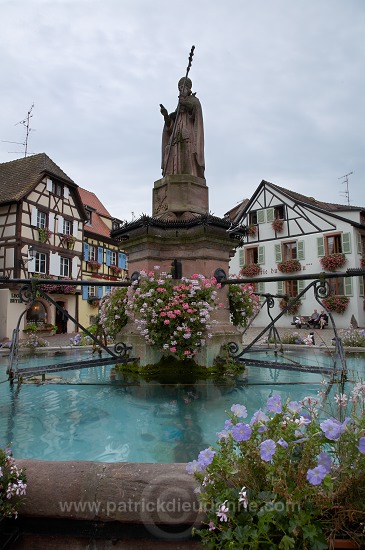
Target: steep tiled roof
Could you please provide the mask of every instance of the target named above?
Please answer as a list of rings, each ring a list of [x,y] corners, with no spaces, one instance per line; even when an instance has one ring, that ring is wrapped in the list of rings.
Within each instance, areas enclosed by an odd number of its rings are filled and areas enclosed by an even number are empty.
[[[317,200],[312,197],[309,197],[293,191],[291,191],[275,184],[263,180],[262,184],[267,184],[296,201],[299,201],[308,205],[312,206],[331,212],[335,212],[355,210],[356,211],[365,210],[365,207],[352,206],[348,205],[342,205],[334,203],[329,203]]]
[[[86,223],[84,227],[85,232],[90,232],[101,236],[110,238],[110,230],[100,217],[97,212],[93,212],[92,215],[91,219],[91,223],[87,222]]]
[[[97,213],[109,218],[111,218],[110,214],[94,193],[79,187],[78,189],[83,203],[86,206],[88,206],[96,211]]]
[[[75,186],[75,182],[70,178],[44,153],[42,153],[0,164],[0,203],[15,201],[22,199],[38,182],[44,173],[54,176],[61,179],[66,182]]]

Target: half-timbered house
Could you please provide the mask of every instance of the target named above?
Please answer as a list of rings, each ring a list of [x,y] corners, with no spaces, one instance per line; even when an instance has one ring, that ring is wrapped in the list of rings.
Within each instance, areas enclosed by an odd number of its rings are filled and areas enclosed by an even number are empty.
[[[263,180],[251,198],[244,201],[225,215],[246,228],[247,235],[242,242],[230,264],[230,273],[252,278],[258,292],[285,295],[292,297],[297,296],[308,284],[311,280],[291,280],[276,282],[260,282],[260,278],[291,273],[298,276],[302,273],[306,275],[332,271],[342,272],[349,268],[359,268],[365,266],[365,207],[357,207],[323,202],[283,188]],[[354,276],[328,279],[332,295],[339,297],[342,303],[348,303],[343,313],[332,310],[337,327],[347,328],[351,323],[360,326],[365,326],[364,305],[364,277]],[[311,315],[319,306],[311,289],[302,298],[298,313],[303,316]],[[258,326],[263,326],[270,320],[265,307],[254,322]],[[277,298],[271,313],[274,317],[280,313],[280,308],[286,303]],[[281,318],[277,325],[290,327],[293,314]]]
[[[83,234],[83,225],[86,218],[86,214],[75,182],[60,169],[46,154],[42,153],[5,163],[0,164],[0,277],[21,278],[37,277],[51,279],[77,279],[81,277],[81,269]],[[24,304],[19,301],[17,286],[7,285],[0,290],[0,339],[10,337],[20,314],[24,309]],[[74,326],[65,322],[57,308],[40,299],[28,311],[24,322],[35,322],[42,326],[56,325],[59,332],[76,330]],[[74,318],[78,319],[76,287],[59,285],[48,288],[54,300],[67,309]]]
[[[91,285],[82,287],[82,299],[80,303],[80,322],[84,327],[93,324],[97,313],[100,300],[105,294],[110,292],[113,282],[126,280],[127,274],[127,260],[126,255],[120,248],[120,243],[110,236],[112,230],[117,229],[122,222],[112,217],[96,195],[92,192],[79,188],[78,190],[87,215],[87,219],[84,230],[82,273],[83,279],[95,283],[99,281],[110,281],[111,286]]]

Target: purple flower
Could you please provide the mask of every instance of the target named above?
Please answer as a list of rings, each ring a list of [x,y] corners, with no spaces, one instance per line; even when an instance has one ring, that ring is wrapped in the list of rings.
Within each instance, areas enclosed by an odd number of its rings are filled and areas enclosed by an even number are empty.
[[[309,469],[307,473],[307,480],[313,485],[318,485],[322,482],[325,477],[327,473],[326,469],[323,465],[319,465],[313,469]]]
[[[358,450],[361,452],[359,453],[365,454],[365,437],[361,437],[359,441]]]
[[[264,423],[268,421],[269,420],[268,416],[259,409],[259,410],[254,413],[250,422],[251,425],[253,425],[257,423]]]
[[[282,404],[280,395],[273,395],[272,397],[268,398],[266,406],[267,411],[269,412],[280,413],[282,410]]]
[[[287,447],[288,449],[288,443],[282,438],[280,438],[277,442],[279,445],[286,449]]]
[[[192,460],[194,461],[188,463],[186,466],[186,470],[189,474],[193,474],[197,471],[202,471],[203,467],[202,467],[201,463],[196,460]]]
[[[336,418],[331,417],[320,424],[320,427],[324,433],[326,438],[330,440],[337,440],[345,430],[347,424],[350,419],[347,417],[343,423],[339,422]]]
[[[219,517],[220,521],[223,522],[227,522],[227,513],[229,512],[229,508],[226,506],[227,500],[225,500],[223,504],[222,504],[218,507],[218,511],[216,513],[217,517]]]
[[[287,407],[290,412],[294,413],[298,413],[301,411],[302,407],[301,403],[294,401],[290,401]]]
[[[247,410],[245,406],[243,405],[237,404],[233,404],[231,408],[232,413],[236,416],[240,418],[246,418],[247,416]]]
[[[330,456],[326,453],[325,452],[321,452],[318,457],[318,466],[322,466],[326,469],[326,473],[329,473],[332,465],[332,460]]]
[[[212,463],[214,455],[216,454],[216,452],[209,448],[207,448],[199,453],[198,460],[202,467],[204,468],[210,464]]]
[[[226,420],[225,422],[224,429],[226,430],[230,430],[232,428],[232,424],[231,420]]]
[[[232,433],[233,439],[238,442],[245,441],[249,439],[250,439],[252,431],[251,427],[248,425],[243,423],[239,423],[234,426],[233,426],[231,431]]]
[[[266,462],[267,462],[271,461],[276,449],[276,445],[274,441],[271,439],[270,439],[263,441],[260,445],[260,455],[262,460]]]

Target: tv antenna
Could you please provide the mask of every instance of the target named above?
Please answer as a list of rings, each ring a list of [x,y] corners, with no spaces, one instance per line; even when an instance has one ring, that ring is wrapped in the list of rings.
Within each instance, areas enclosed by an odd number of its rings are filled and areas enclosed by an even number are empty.
[[[30,127],[30,120],[33,116],[32,111],[34,107],[34,103],[33,103],[27,113],[27,116],[22,120],[15,124],[15,126],[21,124],[25,127],[26,131],[26,135],[25,140],[24,142],[4,141],[3,142],[16,144],[25,146],[24,147],[24,157],[26,157],[28,153],[28,145],[29,135],[31,131],[33,131]],[[10,152],[8,153],[15,154],[19,154],[23,152],[19,151],[13,151],[15,152]]]
[[[346,189],[345,191],[340,193],[340,194],[345,196],[347,200],[347,204],[350,205],[349,185],[348,177],[354,173],[352,170],[351,172],[344,175],[337,179],[343,179],[342,183],[346,185]]]

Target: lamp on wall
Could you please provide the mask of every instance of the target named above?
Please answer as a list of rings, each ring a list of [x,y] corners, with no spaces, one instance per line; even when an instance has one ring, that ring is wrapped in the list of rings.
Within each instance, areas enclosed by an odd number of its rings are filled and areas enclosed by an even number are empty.
[[[36,251],[32,245],[30,247],[29,245],[28,252],[28,259],[27,261],[34,259],[36,255]]]

